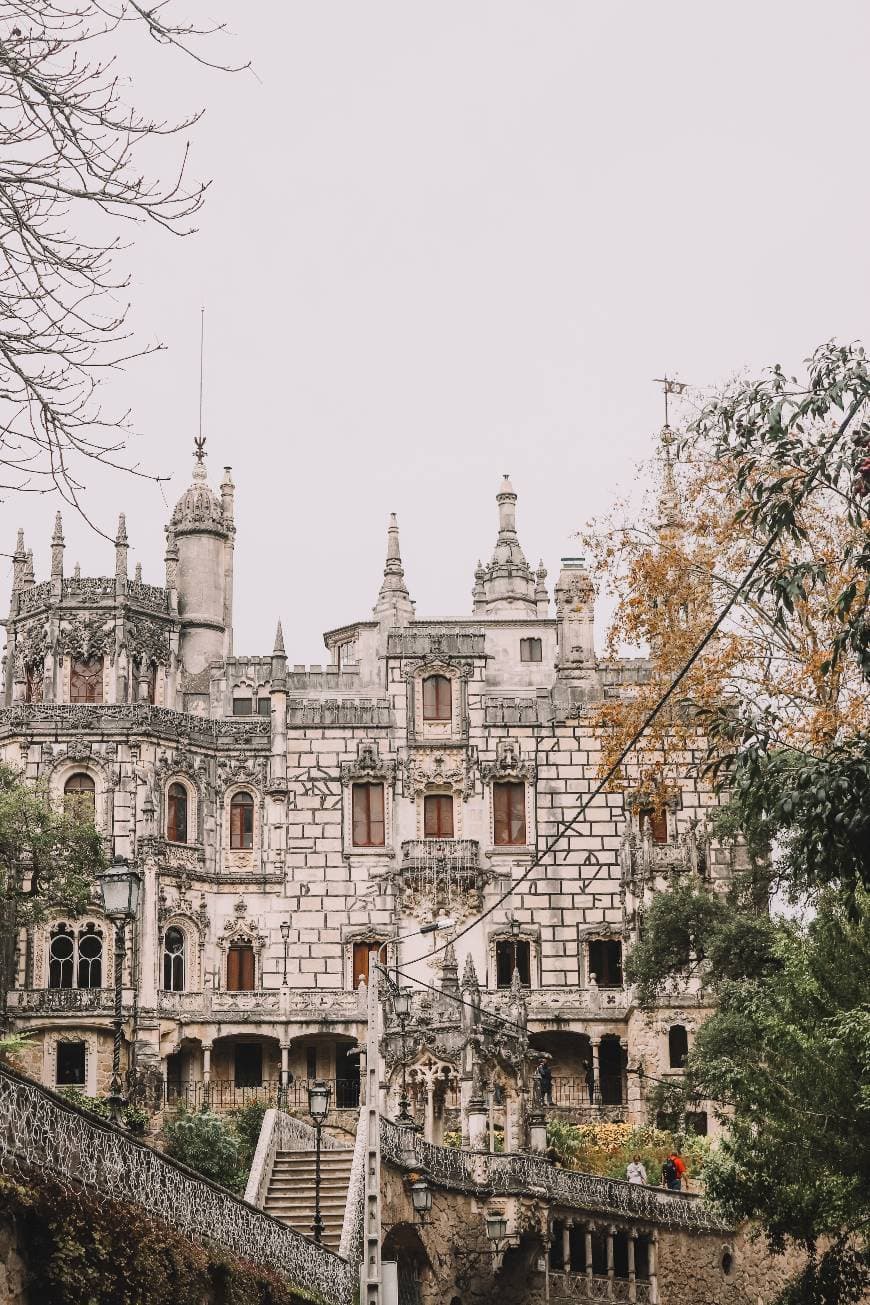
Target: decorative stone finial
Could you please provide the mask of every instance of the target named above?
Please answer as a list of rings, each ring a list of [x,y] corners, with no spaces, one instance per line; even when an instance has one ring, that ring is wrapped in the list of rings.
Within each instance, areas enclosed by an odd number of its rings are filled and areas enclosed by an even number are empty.
[[[458,977],[458,963],[452,941],[450,941],[445,948],[441,966],[441,991],[457,997],[460,991]]]
[[[13,558],[13,576],[12,593],[19,592],[23,586],[26,561],[26,554],[24,542],[24,530],[20,527],[17,532],[16,546]]]
[[[661,485],[658,504],[659,520],[657,528],[659,533],[678,530],[683,526],[680,498],[676,482],[672,449],[675,436],[667,424],[662,430],[660,437],[661,447]]]
[[[121,513],[118,520],[118,526],[115,541],[115,572],[116,580],[126,580],[128,572],[128,540],[126,528],[125,514]]]
[[[273,651],[273,655],[282,656],[286,656],[282,626],[280,619],[277,624],[275,640]]]
[[[137,584],[142,582],[142,566],[141,562],[137,562],[135,566],[134,575],[134,579]]]
[[[407,625],[414,617],[415,607],[406,584],[400,550],[399,531],[396,513],[391,513],[387,535],[387,548],[383,579],[373,613],[378,620],[390,625]]]
[[[56,513],[51,543],[51,579],[63,579],[63,565],[64,541],[61,515],[59,511]]]
[[[516,531],[516,510],[517,496],[508,475],[504,475],[497,494],[499,529],[494,552],[487,566],[476,571],[473,592],[475,613],[485,612],[495,615],[537,615],[534,575],[522,551]]]
[[[35,575],[32,549],[28,549],[26,553],[26,557],[23,581],[26,587],[35,583]]]

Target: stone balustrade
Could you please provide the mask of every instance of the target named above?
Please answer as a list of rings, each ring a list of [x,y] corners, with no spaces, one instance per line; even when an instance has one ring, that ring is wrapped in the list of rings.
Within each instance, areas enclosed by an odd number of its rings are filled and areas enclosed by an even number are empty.
[[[150,734],[162,737],[184,737],[209,744],[224,743],[254,747],[259,743],[268,748],[271,728],[270,719],[255,717],[213,719],[141,703],[68,704],[61,703],[18,703],[0,710],[0,735],[28,730],[54,737],[60,732],[77,731],[100,734]]]

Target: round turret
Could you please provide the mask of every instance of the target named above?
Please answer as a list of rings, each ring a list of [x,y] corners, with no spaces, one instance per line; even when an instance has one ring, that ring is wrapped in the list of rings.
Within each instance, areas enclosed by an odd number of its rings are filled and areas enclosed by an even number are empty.
[[[171,516],[168,532],[177,550],[176,580],[179,612],[182,621],[181,654],[185,672],[189,675],[198,674],[228,654],[231,628],[233,540],[235,529],[232,519],[232,496],[225,493],[221,499],[208,485],[203,441],[198,445],[191,484],[178,501]]]

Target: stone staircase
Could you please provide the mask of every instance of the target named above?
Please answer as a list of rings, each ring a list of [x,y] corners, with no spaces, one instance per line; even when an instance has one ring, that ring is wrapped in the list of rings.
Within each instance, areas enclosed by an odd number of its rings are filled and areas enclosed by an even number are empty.
[[[275,1156],[264,1205],[265,1211],[300,1232],[312,1236],[315,1205],[315,1154],[313,1150],[279,1150]],[[337,1253],[339,1249],[353,1155],[353,1149],[321,1150],[321,1173],[320,1204],[323,1221],[323,1245]]]

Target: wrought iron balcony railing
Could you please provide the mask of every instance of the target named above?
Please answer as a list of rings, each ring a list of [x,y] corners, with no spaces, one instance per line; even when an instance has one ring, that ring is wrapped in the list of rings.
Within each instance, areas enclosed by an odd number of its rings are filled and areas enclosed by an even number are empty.
[[[479,841],[470,839],[425,838],[404,841],[401,846],[401,869],[405,886],[422,894],[448,898],[455,893],[464,893],[482,886]]]

